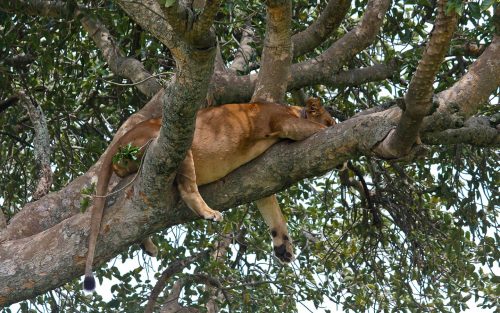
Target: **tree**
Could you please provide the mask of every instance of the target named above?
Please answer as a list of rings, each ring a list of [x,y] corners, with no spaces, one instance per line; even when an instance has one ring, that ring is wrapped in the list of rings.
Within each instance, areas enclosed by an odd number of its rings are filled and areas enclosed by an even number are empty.
[[[306,301],[319,308],[325,301],[340,304],[346,310],[462,311],[471,298],[483,308],[497,308],[499,243],[498,224],[498,148],[500,141],[498,103],[500,76],[500,7],[492,1],[451,1],[328,0],[312,6],[308,1],[271,0],[265,1],[91,1],[87,3],[16,0],[0,3],[1,28],[0,155],[1,170],[0,267],[0,306],[19,302],[24,312],[34,305],[54,311],[199,311],[295,311]],[[234,102],[265,101],[301,104],[307,96],[321,97],[340,123],[300,143],[282,142],[221,180],[199,189],[209,205],[225,212],[225,222],[218,224],[200,221],[181,203],[173,184],[176,168],[190,146],[196,112],[200,107]],[[100,157],[109,142],[143,119],[162,116],[162,131],[155,144],[150,147],[138,176],[114,181],[116,193],[108,201],[95,259],[100,265],[119,255],[123,259],[138,257],[137,242],[151,233],[160,248],[159,266],[152,268],[146,261],[138,268],[122,274],[112,262],[97,271],[98,278],[115,278],[112,301],[105,301],[99,294],[83,295],[78,277],[83,273],[90,219],[89,208]],[[250,202],[279,191],[299,254],[293,266],[283,266],[273,261],[266,230]],[[143,268],[155,270],[156,285],[140,277]]]

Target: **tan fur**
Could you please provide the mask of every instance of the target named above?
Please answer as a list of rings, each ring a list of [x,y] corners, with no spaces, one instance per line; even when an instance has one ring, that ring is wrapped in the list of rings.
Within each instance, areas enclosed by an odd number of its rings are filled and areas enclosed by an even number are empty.
[[[267,103],[231,104],[203,109],[198,112],[192,146],[179,168],[176,179],[181,197],[192,210],[203,218],[218,221],[222,220],[222,215],[208,206],[198,192],[198,186],[218,180],[237,168],[257,157],[275,143],[284,138],[295,140],[303,140],[322,129],[336,123],[321,105],[318,99],[308,99],[306,108]],[[104,158],[99,174],[91,221],[91,229],[85,273],[86,277],[92,277],[92,266],[96,242],[99,232],[108,185],[113,169],[120,176],[125,176],[137,170],[138,166],[131,164],[112,164],[112,159],[120,147],[130,143],[135,146],[142,147],[151,139],[157,137],[161,124],[160,119],[151,119],[138,124],[115,143]],[[293,258],[293,250],[285,221],[275,197],[271,196],[257,202],[259,209],[272,232],[276,255],[284,262],[290,262]]]

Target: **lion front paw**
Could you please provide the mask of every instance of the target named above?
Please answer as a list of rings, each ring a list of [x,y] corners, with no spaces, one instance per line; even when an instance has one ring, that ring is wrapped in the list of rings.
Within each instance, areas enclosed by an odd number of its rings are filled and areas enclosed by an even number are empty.
[[[213,210],[209,210],[211,211],[206,212],[203,214],[203,218],[207,220],[211,220],[217,222],[219,222],[223,220],[223,216],[219,211]]]

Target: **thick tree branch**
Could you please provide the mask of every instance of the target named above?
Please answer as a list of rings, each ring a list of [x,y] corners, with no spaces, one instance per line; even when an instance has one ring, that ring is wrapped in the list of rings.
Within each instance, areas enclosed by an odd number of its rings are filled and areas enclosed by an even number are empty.
[[[437,4],[437,15],[433,31],[416,71],[412,78],[407,92],[405,96],[405,102],[406,108],[397,127],[380,145],[376,151],[380,155],[387,158],[396,157],[400,157],[409,152],[411,148],[416,141],[424,117],[429,114],[432,106],[433,84],[437,73],[446,53],[458,19],[456,12],[450,12],[447,16],[446,9],[447,0],[440,0]]]
[[[358,86],[365,83],[385,80],[393,76],[399,72],[400,66],[400,60],[394,59],[385,64],[378,64],[362,68],[345,71],[341,71],[322,78],[321,84],[334,87],[351,86]],[[313,77],[306,72],[300,72],[302,73],[297,73],[298,77],[293,77],[289,84],[289,89],[298,89],[316,84],[319,80],[318,77]]]
[[[227,69],[222,56],[220,48],[220,46],[218,43],[215,59],[214,71],[214,75],[215,75],[219,72],[225,72]]]
[[[166,2],[162,6],[162,10],[168,22],[172,27],[175,34],[181,38],[182,40],[196,48],[202,48],[208,45],[212,45],[215,40],[215,33],[209,31],[212,25],[214,17],[218,10],[220,0],[206,0],[204,10],[198,15],[192,9],[187,7],[181,2],[181,1],[177,1]]]
[[[162,4],[162,10],[168,22],[172,27],[174,32],[182,34],[187,33],[191,29],[192,29],[195,17],[194,13],[191,9],[186,7],[183,2],[176,0],[172,1],[169,1]]]
[[[456,25],[458,16],[456,12],[452,11],[447,16],[446,11],[447,0],[440,0],[437,4],[437,15],[433,30],[426,48],[415,72],[410,82],[405,98],[406,109],[403,116],[408,116],[414,119],[421,119],[428,114],[432,104],[433,87],[432,86],[435,80],[436,75],[448,49],[449,43],[453,35]]]
[[[295,58],[313,50],[327,39],[340,25],[349,9],[351,1],[349,0],[330,0],[326,7],[317,20],[314,21],[307,29],[292,36],[293,50],[293,57]]]
[[[312,73],[313,69],[310,68],[300,72],[296,72],[294,76],[290,77],[287,86],[287,92],[320,83],[329,86],[339,87],[342,86],[357,86],[364,83],[370,82],[381,81],[389,78],[396,74],[399,70],[400,64],[398,60],[393,60],[386,64],[379,64],[363,68],[333,73],[319,73],[315,77]],[[249,101],[252,95],[256,83],[257,75],[253,74],[244,76],[237,76],[227,72],[225,73],[219,73],[214,78],[214,97],[218,103],[241,103]]]
[[[174,56],[176,67],[175,81],[166,87],[162,107],[162,126],[158,137],[154,140],[146,154],[144,161],[143,169],[140,174],[141,179],[134,198],[144,209],[150,206],[150,201],[157,202],[168,201],[172,199],[165,199],[162,195],[171,188],[176,171],[181,161],[185,158],[187,150],[191,147],[197,111],[205,102],[213,72],[217,42],[212,26],[213,19],[215,7],[218,7],[218,0],[206,4],[205,9],[210,11],[204,18],[204,22],[192,29],[187,27],[177,29],[176,36],[183,39]],[[169,15],[169,23],[179,28],[184,19],[184,14],[192,11],[174,1],[174,5],[163,10]],[[204,30],[200,25],[207,27]]]
[[[198,19],[195,23],[195,27],[197,28],[200,33],[205,33],[206,35],[206,30],[210,29],[212,26],[215,17],[218,11],[220,6],[221,0],[205,0],[205,5],[201,13],[198,17]]]
[[[209,84],[213,71],[216,43],[212,42],[212,46],[200,51],[190,49],[186,51],[186,59],[176,60],[177,66],[175,82],[166,88],[163,103],[162,125],[159,136],[153,143],[149,149],[144,160],[143,170],[141,174],[143,184],[136,195],[143,193],[149,195],[151,199],[146,199],[139,196],[144,205],[148,206],[147,202],[154,198],[161,202],[163,192],[171,186],[176,169],[185,156],[186,152],[190,147],[194,131],[194,127],[197,111],[205,102]]]
[[[437,95],[436,100],[439,105],[438,111],[446,111],[450,113],[459,113],[465,120],[476,113],[478,109],[482,106],[494,90],[500,86],[500,50],[500,35],[495,35],[492,42],[479,58],[469,67],[468,72],[461,77],[453,86]]]
[[[421,138],[423,143],[432,145],[435,144],[447,145],[454,144],[471,144],[477,146],[492,146],[496,147],[500,146],[500,128],[496,127],[490,123],[489,119],[485,117],[472,117],[465,122],[464,127],[433,132],[424,133]]]
[[[252,102],[265,101],[270,102],[283,103],[290,71],[290,65],[292,57],[291,44],[291,36],[290,31],[291,27],[292,7],[290,0],[267,0],[266,33],[264,42],[264,46],[261,59],[261,66],[256,83],[255,89],[252,96]]]
[[[51,146],[50,144],[51,140],[44,114],[40,106],[35,106],[31,99],[23,92],[19,92],[18,95],[20,101],[27,111],[34,129],[35,134],[34,139],[34,155],[37,171],[37,176],[38,182],[33,195],[33,200],[38,200],[47,194],[52,184],[53,175],[50,164]]]
[[[422,127],[422,131],[442,131],[451,128],[461,127],[467,119],[477,112],[480,107],[485,103],[490,96],[500,85],[500,52],[500,6],[496,7],[493,24],[496,25],[496,33],[491,43],[476,61],[469,67],[468,72],[461,77],[453,86],[439,93],[435,97],[435,101],[438,105],[437,112],[432,115],[436,118],[425,118]]]

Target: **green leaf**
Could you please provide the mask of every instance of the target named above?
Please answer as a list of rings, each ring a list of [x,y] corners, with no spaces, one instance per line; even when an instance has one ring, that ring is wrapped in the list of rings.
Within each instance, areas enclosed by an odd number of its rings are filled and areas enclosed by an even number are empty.
[[[164,6],[168,8],[169,7],[173,6],[174,4],[174,2],[175,4],[177,0],[165,0]]]
[[[481,3],[481,10],[484,11],[488,10],[493,4],[494,4],[495,0],[483,0]]]
[[[470,11],[472,17],[476,19],[479,19],[481,16],[481,9],[479,5],[479,3],[473,2],[469,2],[468,5],[468,7]]]

